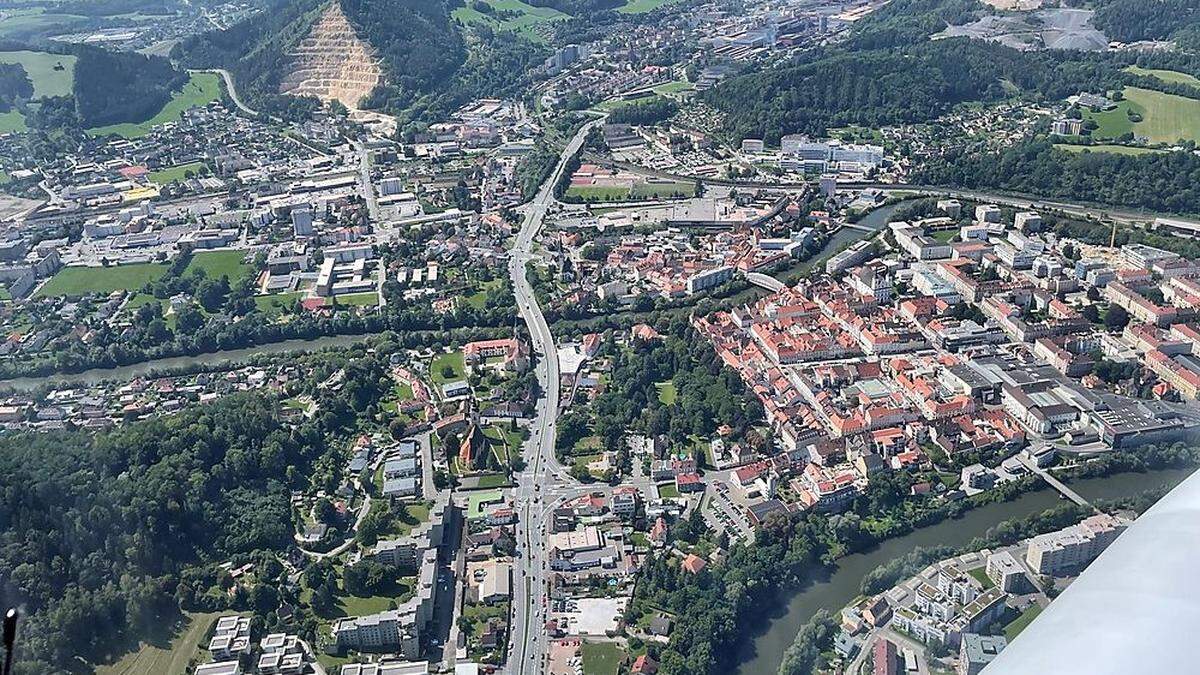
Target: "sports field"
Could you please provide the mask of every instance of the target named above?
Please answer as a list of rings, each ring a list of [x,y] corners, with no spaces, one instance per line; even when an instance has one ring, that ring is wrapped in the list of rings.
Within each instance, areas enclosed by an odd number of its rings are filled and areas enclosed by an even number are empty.
[[[245,251],[219,251],[198,253],[194,254],[184,271],[185,276],[198,269],[203,270],[207,278],[216,279],[227,275],[232,285],[253,272],[252,266],[243,262]]]
[[[153,126],[177,120],[183,111],[193,107],[203,106],[214,100],[219,100],[221,95],[219,75],[212,73],[192,73],[189,80],[155,116],[148,120],[138,123],[125,123],[87,129],[88,133],[96,136],[113,134],[127,138],[137,138],[147,135]]]
[[[189,172],[195,175],[204,164],[201,162],[191,162],[191,163],[180,165],[154,171],[148,174],[148,179],[157,184],[164,185],[176,181],[181,181],[187,178]]]
[[[565,196],[576,198],[586,201],[614,201],[675,198],[680,196],[691,197],[695,195],[695,187],[694,183],[678,182],[669,183],[648,183],[635,186],[631,189],[613,186],[572,186],[566,191]]]
[[[1134,87],[1128,87],[1123,90],[1125,98],[1115,109],[1098,113],[1086,112],[1085,116],[1096,121],[1098,128],[1091,134],[1098,139],[1116,138],[1130,131],[1139,137],[1146,137],[1152,143],[1173,143],[1183,140],[1200,140],[1200,100]],[[1128,110],[1142,116],[1142,121],[1134,122],[1129,119]]]
[[[0,63],[18,63],[23,66],[34,88],[33,98],[56,96],[67,96],[72,93],[74,68],[77,57],[30,51],[0,51]]]
[[[93,292],[108,294],[115,290],[133,291],[142,288],[146,284],[159,278],[167,271],[167,265],[150,263],[141,263],[106,267],[65,267],[56,274],[35,293],[38,297],[61,296],[81,296]]]

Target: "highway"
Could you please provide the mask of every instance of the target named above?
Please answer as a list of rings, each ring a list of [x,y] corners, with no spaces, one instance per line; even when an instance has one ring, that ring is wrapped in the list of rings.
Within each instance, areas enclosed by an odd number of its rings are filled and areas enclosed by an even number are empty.
[[[509,272],[521,316],[528,327],[536,360],[536,375],[542,393],[535,406],[535,416],[529,428],[530,436],[523,449],[525,468],[518,478],[515,502],[518,513],[517,542],[519,559],[513,582],[511,650],[508,661],[508,672],[516,674],[542,673],[548,646],[545,630],[548,569],[545,520],[551,493],[557,493],[574,482],[554,457],[556,421],[559,404],[559,363],[554,339],[526,275],[526,266],[533,257],[533,245],[549,210],[555,204],[554,187],[564,171],[567,162],[581,147],[588,132],[602,120],[597,120],[582,126],[564,149],[555,170],[524,209],[524,220],[509,257]]]

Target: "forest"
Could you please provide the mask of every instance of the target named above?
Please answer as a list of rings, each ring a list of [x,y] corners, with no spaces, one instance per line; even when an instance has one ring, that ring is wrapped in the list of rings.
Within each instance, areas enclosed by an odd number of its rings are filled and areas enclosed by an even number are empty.
[[[188,80],[187,73],[174,67],[168,59],[155,56],[147,56],[133,52],[116,52],[83,45],[75,47],[78,58],[74,72],[73,90],[79,123],[85,128],[124,122],[139,122],[153,117]]]
[[[0,113],[6,112],[12,109],[18,100],[25,100],[33,96],[33,86],[22,64],[0,64]]]
[[[1111,39],[1123,42],[1133,42],[1147,40],[1161,40],[1173,38],[1182,29],[1195,26],[1200,20],[1200,8],[1194,0],[1102,0],[1096,3],[1094,24]]]
[[[748,73],[725,82],[704,94],[705,100],[727,114],[726,130],[733,138],[760,137],[775,143],[781,135],[796,133],[823,135],[828,128],[855,124],[873,127],[930,121],[963,102],[999,100],[1009,95],[1003,83],[1007,81],[1029,94],[1055,100],[1080,91],[1100,90],[1120,76],[1118,64],[1095,57],[1022,52],[1002,46],[965,39],[924,42],[900,49],[819,53],[800,65]]]
[[[257,549],[282,549],[292,538],[288,477],[297,476],[325,450],[322,437],[315,425],[291,431],[281,426],[276,402],[260,395],[246,393],[176,415],[137,423],[109,432],[72,431],[7,435],[0,440],[0,587],[5,605],[26,607],[18,672],[39,673],[72,667],[77,656],[93,663],[123,652],[127,637],[147,633],[177,615],[176,587],[184,569]]]
[[[990,188],[1067,199],[1186,214],[1200,214],[1200,159],[1190,151],[1124,155],[1086,152],[1074,153],[1056,149],[1045,140],[1028,140],[999,152],[961,152],[927,160],[910,179],[916,184],[947,185],[969,188]]]

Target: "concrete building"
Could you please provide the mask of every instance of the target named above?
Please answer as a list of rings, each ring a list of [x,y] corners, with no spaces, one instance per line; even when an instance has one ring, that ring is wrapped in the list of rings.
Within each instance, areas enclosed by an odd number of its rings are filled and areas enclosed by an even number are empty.
[[[1106,514],[1097,514],[1086,519],[1080,523],[1056,532],[1039,535],[1031,540],[1026,555],[1026,562],[1034,573],[1041,575],[1057,575],[1080,570],[1094,559],[1128,527],[1129,521]]]
[[[1025,586],[1027,579],[1023,568],[1010,552],[1006,551],[992,554],[988,557],[985,570],[987,575],[1001,590],[1011,593],[1020,593]]]
[[[1006,639],[1002,636],[991,636],[972,633],[965,633],[961,638],[957,675],[978,675],[1007,645]]]

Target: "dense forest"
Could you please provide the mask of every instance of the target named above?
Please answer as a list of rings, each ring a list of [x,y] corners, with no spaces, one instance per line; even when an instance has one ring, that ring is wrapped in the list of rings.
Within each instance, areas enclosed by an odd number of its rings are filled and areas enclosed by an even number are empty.
[[[187,73],[174,67],[168,59],[155,56],[147,56],[134,52],[115,52],[87,46],[78,46],[73,86],[77,115],[82,126],[91,127],[123,122],[139,122],[153,117],[188,79]]]
[[[1093,23],[1111,39],[1126,42],[1149,40],[1161,40],[1173,38],[1182,29],[1200,23],[1200,8],[1194,0],[1101,0],[1097,4]]]
[[[812,59],[799,65],[753,72],[729,80],[703,95],[707,101],[727,114],[726,130],[735,138],[762,137],[772,142],[789,133],[823,134],[829,127],[857,124],[872,126],[924,122],[946,113],[956,104],[974,101],[996,101],[1009,95],[1005,83],[1040,98],[1059,99],[1079,91],[1102,90],[1120,76],[1120,65],[1097,57],[1046,52],[1023,52],[998,45],[963,38],[916,44],[907,48],[853,52],[814,53]]]
[[[1030,140],[1002,151],[989,153],[963,152],[926,160],[911,178],[917,184],[948,185],[969,188],[992,188],[1052,197],[1188,214],[1200,214],[1200,159],[1190,151],[1135,155],[1084,152],[1076,153],[1056,149],[1045,140]]]
[[[191,566],[258,549],[280,549],[289,543],[292,531],[287,480],[310,465],[325,447],[315,425],[291,431],[281,426],[275,401],[247,393],[176,415],[138,423],[99,436],[86,431],[9,435],[0,440],[0,581],[5,605],[26,608],[18,672],[40,673],[77,666],[76,656],[93,663],[124,651],[127,636],[148,634],[177,613],[176,593],[182,571]]]

